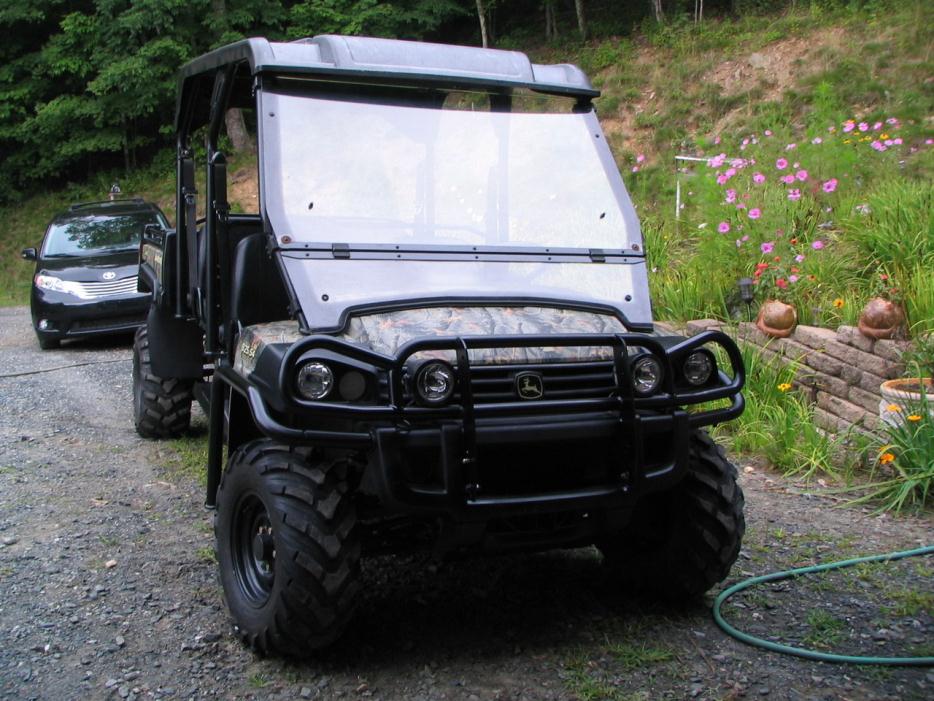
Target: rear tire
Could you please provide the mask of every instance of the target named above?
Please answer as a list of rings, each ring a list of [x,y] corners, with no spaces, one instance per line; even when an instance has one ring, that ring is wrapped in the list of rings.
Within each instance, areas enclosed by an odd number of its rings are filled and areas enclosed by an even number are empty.
[[[623,532],[597,544],[607,563],[629,588],[648,593],[658,593],[675,600],[697,597],[725,578],[738,556],[745,529],[743,492],[737,483],[737,469],[728,461],[722,449],[703,431],[695,431],[691,437],[689,470],[683,481],[671,490],[650,496],[638,503],[632,520]]]
[[[137,330],[134,339],[133,378],[134,420],[137,433],[144,438],[162,438],[177,437],[189,428],[193,395],[193,381],[174,378],[162,378],[155,375],[152,369],[147,327],[143,325]]]
[[[337,640],[354,612],[359,586],[360,543],[355,510],[348,488],[348,465],[343,462],[316,462],[295,451],[263,438],[239,447],[230,458],[219,488],[215,521],[216,551],[225,597],[234,619],[236,634],[255,651],[262,654],[273,652],[293,657],[306,657]]]

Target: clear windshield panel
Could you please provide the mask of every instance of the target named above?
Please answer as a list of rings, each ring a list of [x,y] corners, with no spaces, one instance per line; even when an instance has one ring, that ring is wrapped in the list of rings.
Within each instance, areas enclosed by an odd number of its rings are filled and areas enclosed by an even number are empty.
[[[593,113],[530,113],[439,109],[435,106],[408,106],[264,92],[263,96],[264,188],[266,210],[277,236],[289,235],[295,242],[419,244],[423,245],[624,248],[640,240],[636,217]]]
[[[644,259],[629,265],[618,264],[461,261],[411,261],[308,259],[292,254],[283,256],[289,279],[295,290],[311,329],[330,330],[340,327],[342,316],[347,309],[362,305],[387,304],[403,300],[410,304],[419,300],[452,300],[482,297],[517,300],[555,300],[558,305],[569,300],[615,308],[630,324],[652,324]]]
[[[143,229],[148,224],[162,224],[154,213],[142,212],[133,214],[115,215],[94,215],[70,219],[63,223],[53,225],[49,231],[44,244],[44,256],[81,256],[101,254],[138,248]]]

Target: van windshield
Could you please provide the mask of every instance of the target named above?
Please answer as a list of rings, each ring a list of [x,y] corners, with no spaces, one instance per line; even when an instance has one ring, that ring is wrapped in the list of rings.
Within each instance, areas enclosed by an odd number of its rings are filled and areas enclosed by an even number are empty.
[[[151,212],[141,212],[116,215],[92,215],[77,217],[52,225],[45,239],[43,256],[82,256],[95,255],[127,250],[134,250],[138,248],[143,228],[148,224],[163,224],[156,214]]]
[[[505,96],[424,91],[409,99],[316,92],[263,92],[263,185],[266,210],[277,236],[287,235],[295,242],[332,242],[457,246],[626,248],[640,240],[636,216],[593,112],[517,112]],[[452,109],[450,95],[459,95]]]

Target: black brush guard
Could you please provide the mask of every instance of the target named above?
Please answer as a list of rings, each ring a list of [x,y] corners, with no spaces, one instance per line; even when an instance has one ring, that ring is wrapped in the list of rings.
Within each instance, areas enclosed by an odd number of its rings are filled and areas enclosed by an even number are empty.
[[[636,496],[665,487],[680,479],[687,467],[691,429],[731,420],[743,412],[744,365],[737,345],[723,332],[709,331],[669,346],[654,338],[639,334],[569,335],[429,338],[411,341],[394,358],[327,336],[310,336],[293,344],[284,356],[275,390],[285,403],[286,412],[273,410],[260,388],[228,368],[218,368],[218,375],[247,395],[255,423],[264,434],[284,443],[376,451],[378,490],[384,503],[392,512],[446,514],[463,521],[510,514],[620,508]],[[471,395],[471,350],[518,347],[611,348],[616,388],[607,397],[527,400],[477,404]],[[617,441],[620,449],[619,463],[610,468],[601,484],[566,490],[516,494],[484,494],[477,457],[479,448],[490,445],[594,440]],[[374,366],[388,374],[388,404],[378,406],[307,400],[295,395],[293,376],[305,354],[313,350],[325,350]],[[452,351],[459,392],[456,403],[440,407],[420,407],[408,401],[404,381],[406,364],[413,355],[426,351]],[[732,367],[732,378],[721,371],[709,386],[688,389],[676,386],[677,369],[690,352],[705,346],[721,346]],[[630,346],[649,352],[662,361],[664,376],[660,390],[647,398],[635,395],[630,378]],[[405,480],[402,468],[407,449],[436,448],[440,467],[440,482],[427,488]],[[648,441],[664,441],[671,446],[670,460],[646,470],[643,456]],[[347,427],[373,424],[366,430],[326,430],[303,428],[320,420],[344,420]],[[683,407],[727,399],[731,405],[688,413]],[[297,426],[283,417],[298,417]]]

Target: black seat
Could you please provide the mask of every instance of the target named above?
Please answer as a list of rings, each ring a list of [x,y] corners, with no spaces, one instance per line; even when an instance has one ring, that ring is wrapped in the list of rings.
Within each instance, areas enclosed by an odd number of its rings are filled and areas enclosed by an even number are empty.
[[[254,324],[289,319],[289,299],[280,273],[273,258],[267,253],[264,234],[257,233],[245,237],[238,242],[234,250],[230,287],[230,319],[238,321],[244,327]]]

